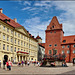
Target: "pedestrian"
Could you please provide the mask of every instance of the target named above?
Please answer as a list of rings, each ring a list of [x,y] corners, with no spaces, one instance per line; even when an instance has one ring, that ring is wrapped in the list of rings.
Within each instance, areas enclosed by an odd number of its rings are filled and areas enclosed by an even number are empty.
[[[22,60],[21,64],[22,62],[22,68],[24,63]]]
[[[27,61],[25,61],[25,67],[27,65]]]
[[[36,63],[36,62],[35,60],[34,63],[34,67]]]
[[[40,66],[40,63],[38,61],[38,66]]]
[[[1,67],[1,59],[0,61],[0,69]]]
[[[6,62],[7,70],[9,70],[9,65],[8,61]]]
[[[5,69],[5,65],[6,63],[4,58],[3,63],[3,69]]]
[[[8,64],[9,62],[9,70],[11,70],[12,63],[9,59]]]
[[[30,63],[29,64],[29,60],[27,63],[28,67]]]

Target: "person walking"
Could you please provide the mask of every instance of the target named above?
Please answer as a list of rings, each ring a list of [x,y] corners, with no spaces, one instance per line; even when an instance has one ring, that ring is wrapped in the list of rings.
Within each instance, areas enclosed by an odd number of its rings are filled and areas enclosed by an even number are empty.
[[[25,61],[25,67],[27,65],[27,61]]]
[[[30,63],[29,64],[29,60],[27,63],[28,67]]]
[[[1,67],[1,59],[0,61],[0,69]]]
[[[5,69],[5,64],[6,64],[5,60],[3,60],[3,69]]]
[[[11,70],[12,63],[9,59],[8,63],[9,65],[9,70]]]
[[[22,68],[24,63],[22,60]]]
[[[7,70],[9,70],[9,65],[8,61],[6,62]]]

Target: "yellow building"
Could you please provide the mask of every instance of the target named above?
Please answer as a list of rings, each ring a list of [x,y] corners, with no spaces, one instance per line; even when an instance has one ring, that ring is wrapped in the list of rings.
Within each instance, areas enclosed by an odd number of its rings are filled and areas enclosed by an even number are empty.
[[[8,17],[2,13],[2,7],[0,10],[0,60],[3,61],[4,59],[7,60],[7,58],[11,60],[12,62],[14,59],[14,62],[22,61],[23,59],[23,61],[27,60],[34,61],[36,60],[37,62],[38,47],[38,43],[36,39],[35,40],[34,36],[31,35],[24,27],[19,24],[18,24],[16,19],[13,20]]]

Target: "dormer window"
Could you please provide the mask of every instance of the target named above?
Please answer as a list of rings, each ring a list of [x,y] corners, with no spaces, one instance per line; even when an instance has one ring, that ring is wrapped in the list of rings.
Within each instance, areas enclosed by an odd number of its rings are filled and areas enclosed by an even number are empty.
[[[63,40],[64,44],[66,41],[67,40]]]

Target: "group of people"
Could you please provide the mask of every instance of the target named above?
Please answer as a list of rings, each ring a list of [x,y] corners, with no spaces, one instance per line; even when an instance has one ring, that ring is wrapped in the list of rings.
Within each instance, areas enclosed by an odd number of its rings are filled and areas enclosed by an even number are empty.
[[[23,60],[22,62],[18,62],[19,67],[21,64],[23,68],[24,63],[26,67],[27,64],[29,67],[30,63],[28,60],[28,62],[26,61],[24,62]]]
[[[18,62],[18,66],[21,66],[21,64],[23,68],[24,63],[26,67],[27,64],[29,67],[30,63],[34,64],[35,67],[35,64],[39,64],[37,65],[40,66],[40,63],[38,62],[33,62],[33,63],[29,61],[25,61],[25,62],[23,60],[22,62]]]
[[[6,67],[7,70],[11,70],[12,62],[9,60],[7,60],[7,63],[4,59],[3,61],[3,69],[5,69],[5,65],[6,65],[7,69]]]

